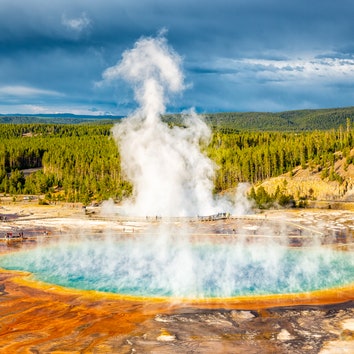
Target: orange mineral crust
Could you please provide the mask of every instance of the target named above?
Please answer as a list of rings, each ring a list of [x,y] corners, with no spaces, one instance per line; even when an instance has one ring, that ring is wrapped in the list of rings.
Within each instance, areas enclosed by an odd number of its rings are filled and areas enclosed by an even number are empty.
[[[191,311],[199,311],[216,309],[251,310],[261,313],[272,307],[334,304],[352,300],[354,296],[353,286],[315,292],[304,294],[230,298],[231,299],[209,299],[199,300],[135,298],[95,292],[70,290],[33,281],[26,273],[4,271],[0,273],[1,288],[0,299],[0,351],[4,353],[31,353],[35,352],[44,353],[90,353],[119,352],[117,348],[127,344],[127,336],[139,332],[140,326],[160,315],[179,313],[181,309]]]
[[[47,286],[42,289],[36,286],[21,285],[18,279],[18,274],[3,271],[0,275],[1,284],[0,309],[1,324],[0,331],[0,351],[8,353],[31,352],[32,347],[41,352],[63,352],[67,351],[80,352],[102,345],[109,338],[118,338],[122,335],[131,332],[141,322],[159,312],[164,312],[166,304],[149,302],[125,300],[115,298],[111,299],[107,296],[97,296],[76,292],[52,290]]]

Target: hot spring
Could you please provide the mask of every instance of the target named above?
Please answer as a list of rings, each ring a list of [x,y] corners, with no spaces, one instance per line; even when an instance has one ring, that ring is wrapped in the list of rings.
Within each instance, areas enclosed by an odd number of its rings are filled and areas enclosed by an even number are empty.
[[[234,239],[226,240],[191,239],[190,236],[172,236],[141,235],[133,236],[68,240],[52,243],[34,248],[0,256],[0,267],[10,270],[19,270],[32,273],[35,280],[70,288],[120,294],[125,296],[196,299],[301,293],[344,286],[354,282],[354,258],[352,252],[336,251],[332,249],[319,247],[299,248],[290,248],[273,242],[249,243]]]

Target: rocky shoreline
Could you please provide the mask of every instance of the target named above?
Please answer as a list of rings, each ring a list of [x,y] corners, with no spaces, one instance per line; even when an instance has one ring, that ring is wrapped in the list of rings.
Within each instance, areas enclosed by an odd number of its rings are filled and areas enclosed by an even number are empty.
[[[180,309],[173,314],[159,315],[143,324],[138,330],[144,334],[131,335],[126,338],[126,344],[122,346],[126,354],[133,350],[138,353],[142,352],[167,353],[184,353],[188,352],[203,353],[315,353],[337,353],[354,351],[354,304],[352,300],[344,303],[334,305],[282,307],[259,310],[204,310],[196,309],[191,311]]]

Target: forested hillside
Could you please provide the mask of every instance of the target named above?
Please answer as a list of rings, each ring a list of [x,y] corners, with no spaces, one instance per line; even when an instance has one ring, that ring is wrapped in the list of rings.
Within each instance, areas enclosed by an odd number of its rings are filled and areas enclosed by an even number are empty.
[[[80,201],[86,204],[93,200],[99,201],[110,197],[120,200],[131,193],[132,187],[124,178],[121,172],[119,151],[111,135],[112,124],[0,124],[0,192],[12,195],[21,194],[45,194],[47,200],[63,200],[71,202]],[[346,166],[352,165],[354,158],[352,153],[354,133],[350,119],[346,118],[345,125],[339,125],[336,129],[299,132],[254,131],[240,132],[233,130],[213,128],[213,137],[206,152],[218,167],[215,179],[215,192],[219,193],[235,186],[240,182],[256,183],[291,171],[298,165],[321,173],[322,178],[343,183],[342,177],[337,173],[334,167],[337,159],[345,159]],[[38,170],[26,171],[34,168]]]
[[[348,117],[354,122],[354,107],[347,107],[345,108],[324,109],[310,110],[298,110],[274,113],[256,112],[228,112],[209,114],[204,114],[205,119],[211,127],[217,130],[230,131],[278,131],[295,132],[319,130],[326,130],[337,129],[341,125],[345,127]],[[165,117],[166,121],[181,123],[180,116],[176,115],[169,115]]]
[[[324,178],[339,179],[333,167],[336,160],[340,157],[345,157],[348,164],[352,162],[351,149],[353,145],[353,130],[344,131],[340,129],[329,131],[319,131],[299,133],[263,132],[233,133],[225,133],[216,131],[207,153],[216,163],[219,167],[215,184],[216,191],[221,191],[233,187],[240,182],[256,183],[275,176],[291,171],[297,166],[308,167],[321,171]]]
[[[216,130],[231,131],[281,131],[294,132],[337,129],[341,125],[345,127],[347,118],[349,118],[354,122],[354,107],[346,107],[344,108],[324,109],[302,110],[297,110],[273,113],[261,112],[231,112],[215,113],[211,114],[207,113],[203,115],[207,123]],[[52,124],[113,124],[123,117],[119,116],[82,116],[70,114],[55,114],[53,115],[0,115],[0,123],[13,124],[29,124],[33,123]],[[163,121],[173,124],[183,124],[180,114],[168,114],[163,117]]]

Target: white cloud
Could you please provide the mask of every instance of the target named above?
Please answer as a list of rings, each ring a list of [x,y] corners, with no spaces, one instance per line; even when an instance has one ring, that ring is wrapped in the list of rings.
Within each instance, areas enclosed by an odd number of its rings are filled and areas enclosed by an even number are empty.
[[[85,12],[84,12],[78,17],[68,18],[64,13],[62,16],[62,25],[69,29],[79,33],[83,31],[85,29],[90,26],[91,22],[90,18],[89,18]]]
[[[6,86],[0,86],[0,96],[24,97],[29,97],[45,95],[46,96],[62,96],[62,94],[56,91],[40,89],[32,87],[27,86],[15,85],[10,85]]]
[[[353,81],[354,77],[354,59],[330,58],[319,58],[311,57],[306,58],[278,60],[264,59],[221,59],[217,64],[218,67],[222,68],[230,79],[233,78],[237,80],[252,79],[256,81],[268,81],[292,83],[297,81],[313,83],[315,82],[324,84],[327,82],[336,83]]]

